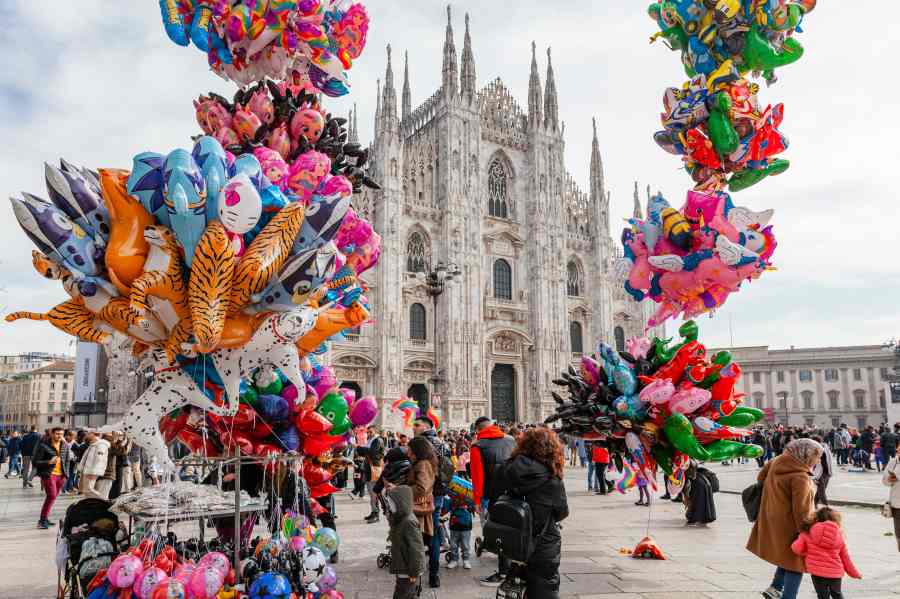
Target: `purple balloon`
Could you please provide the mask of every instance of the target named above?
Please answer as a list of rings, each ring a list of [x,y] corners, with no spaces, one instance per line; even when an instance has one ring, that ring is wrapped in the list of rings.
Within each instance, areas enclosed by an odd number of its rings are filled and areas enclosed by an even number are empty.
[[[323,573],[319,578],[317,582],[317,585],[320,591],[326,592],[335,589],[337,585],[337,576],[333,567],[329,566],[325,566]]]
[[[365,426],[374,421],[378,411],[377,403],[374,396],[364,396],[354,403],[350,410],[349,417],[354,426]]]

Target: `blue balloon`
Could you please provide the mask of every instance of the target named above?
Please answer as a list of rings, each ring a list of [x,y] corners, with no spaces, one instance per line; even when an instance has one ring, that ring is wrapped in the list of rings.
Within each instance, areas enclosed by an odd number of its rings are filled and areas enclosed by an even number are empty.
[[[179,243],[184,251],[185,263],[191,265],[195,248],[206,227],[207,222],[206,211],[206,183],[198,165],[191,154],[182,149],[176,149],[167,155],[163,168],[163,174],[165,189],[165,201],[172,227]]]
[[[276,441],[289,451],[295,451],[299,448],[300,442],[299,434],[296,428],[293,424],[290,424],[286,427],[275,432]]]
[[[255,578],[250,586],[249,599],[289,599],[291,592],[291,586],[288,580],[284,575],[273,572],[264,572]]]
[[[270,422],[279,422],[285,420],[289,413],[289,408],[287,400],[277,395],[261,395],[258,399],[258,410],[265,419]]]

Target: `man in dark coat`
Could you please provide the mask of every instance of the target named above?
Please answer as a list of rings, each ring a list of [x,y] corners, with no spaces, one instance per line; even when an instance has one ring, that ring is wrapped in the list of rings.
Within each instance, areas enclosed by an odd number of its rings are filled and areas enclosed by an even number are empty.
[[[686,474],[686,485],[683,494],[687,508],[686,515],[687,525],[693,525],[697,524],[705,527],[710,523],[715,521],[717,517],[713,494],[718,490],[718,481],[714,473],[703,467],[692,464]]]
[[[36,432],[36,427],[32,426],[30,432],[21,439],[20,447],[22,458],[22,472],[23,488],[29,487],[33,487],[32,479],[36,473],[32,465],[32,460],[34,453],[41,438],[40,434]]]
[[[897,434],[891,431],[890,428],[886,428],[884,432],[880,436],[881,449],[884,463],[886,463],[897,454],[898,439],[899,441]]]
[[[5,478],[9,478],[12,476],[18,476],[21,471],[21,438],[20,438],[17,430],[13,430],[7,440],[7,451],[9,458],[9,467]]]

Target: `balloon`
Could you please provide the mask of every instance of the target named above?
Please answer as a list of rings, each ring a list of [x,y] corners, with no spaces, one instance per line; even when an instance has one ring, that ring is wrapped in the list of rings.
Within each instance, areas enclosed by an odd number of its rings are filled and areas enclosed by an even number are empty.
[[[346,401],[340,393],[330,393],[323,397],[315,411],[325,417],[332,425],[330,432],[333,435],[339,435],[344,433],[350,429],[352,425],[348,418],[348,409]]]
[[[109,211],[110,225],[110,232],[105,254],[105,263],[110,280],[121,293],[128,294],[132,283],[142,272],[144,263],[149,250],[149,245],[144,237],[144,229],[154,224],[153,218],[141,204],[128,195],[126,183],[128,172],[112,169],[99,169],[100,181],[104,201]]]
[[[277,395],[260,395],[258,401],[258,410],[262,416],[271,422],[278,422],[286,419],[289,413],[289,407],[287,401],[283,398]]]
[[[710,461],[723,461],[739,457],[752,458],[760,457],[764,452],[763,448],[757,445],[740,443],[740,442],[725,440],[719,440],[711,443],[705,447]]]
[[[291,586],[287,578],[281,574],[270,572],[265,572],[254,578],[250,586],[249,595],[249,599],[289,599],[291,592]]]
[[[474,498],[472,482],[457,475],[455,474],[448,485],[448,490],[451,496],[474,505]]]
[[[327,557],[329,557],[338,550],[339,540],[337,533],[332,528],[324,527],[317,530],[314,536],[313,542],[313,546],[319,549]]]
[[[176,149],[167,155],[162,169],[167,209],[171,226],[184,253],[185,264],[191,267],[195,249],[206,227],[206,199],[207,195],[206,184],[199,167],[191,154],[183,149]]]
[[[153,589],[161,583],[165,582],[169,578],[165,571],[158,567],[150,567],[142,572],[137,578],[133,586],[134,593],[140,599],[150,599],[150,595]]]
[[[320,592],[325,592],[334,590],[337,584],[337,575],[333,567],[329,566],[325,566],[323,573],[316,582]],[[326,555],[330,555],[327,552]]]
[[[188,592],[184,583],[178,579],[171,578],[158,584],[153,590],[150,595],[150,599],[188,599]]]
[[[143,571],[143,565],[140,559],[134,556],[125,554],[118,557],[111,563],[107,571],[107,578],[114,587],[122,589],[132,587]]]
[[[305,584],[309,584],[316,581],[324,570],[327,565],[327,558],[319,548],[309,545],[303,549],[302,555],[303,573],[302,579]]]
[[[235,259],[232,247],[223,224],[219,221],[213,221],[207,227],[196,247],[195,261],[191,269],[189,285],[189,301],[194,329],[194,335],[197,341],[196,350],[206,353],[211,352],[217,347],[225,325],[225,320],[230,308],[229,296],[232,288],[232,281],[235,269]]]
[[[292,549],[296,552],[301,552],[305,546],[306,543],[304,538],[300,536],[292,536],[290,539],[290,545]]]
[[[218,198],[219,211],[218,215],[226,230],[235,256],[239,257],[243,255],[245,250],[243,235],[253,229],[259,221],[262,210],[262,201],[259,193],[246,174],[241,173],[230,179],[223,187]]]
[[[301,338],[297,344],[298,348],[305,354],[315,351],[326,339],[343,330],[354,328],[368,320],[370,314],[367,308],[360,303],[355,303],[348,308],[331,308],[319,314],[313,329]],[[320,388],[317,384],[317,392]]]
[[[211,564],[206,566],[199,564],[191,576],[188,585],[189,589],[195,599],[214,599],[216,595],[223,586],[225,574],[221,569],[218,569]]]
[[[377,403],[374,396],[364,396],[354,402],[350,409],[349,416],[353,426],[366,426],[372,423],[377,415],[378,409]]]
[[[224,553],[218,552],[210,552],[203,556],[198,563],[198,567],[210,567],[223,573],[223,575],[227,574],[231,568],[231,561]]]
[[[187,562],[178,566],[175,570],[172,576],[172,579],[180,581],[185,584],[189,581],[196,567],[195,563]]]

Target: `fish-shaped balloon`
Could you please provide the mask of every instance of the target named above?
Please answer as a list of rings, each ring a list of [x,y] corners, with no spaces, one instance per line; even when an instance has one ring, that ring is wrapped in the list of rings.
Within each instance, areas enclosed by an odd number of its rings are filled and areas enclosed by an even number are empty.
[[[202,136],[196,142],[192,151],[192,155],[202,174],[206,184],[207,198],[206,209],[207,223],[219,217],[219,207],[218,200],[220,192],[228,180],[228,168],[226,152],[220,143],[214,138],[210,136]]]
[[[109,215],[98,189],[78,171],[74,172],[60,169],[45,163],[45,178],[49,195],[52,202],[91,236],[98,246],[105,246],[109,233]]]
[[[206,184],[199,167],[190,153],[182,149],[176,149],[167,156],[163,169],[165,202],[168,210],[172,228],[184,252],[186,265],[191,265],[195,248],[206,227],[206,205],[207,195]]]
[[[129,194],[138,198],[146,211],[153,215],[160,224],[171,228],[169,213],[166,205],[164,193],[163,168],[165,161],[165,155],[153,152],[143,152],[134,156],[132,170],[127,181],[127,190]]]

